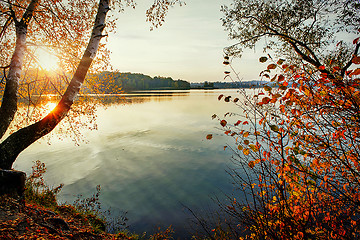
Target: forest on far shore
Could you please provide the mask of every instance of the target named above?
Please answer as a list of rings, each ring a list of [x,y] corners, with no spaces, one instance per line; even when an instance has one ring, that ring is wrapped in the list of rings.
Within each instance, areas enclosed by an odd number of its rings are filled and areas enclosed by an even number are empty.
[[[125,92],[129,92],[139,90],[179,90],[190,89],[190,83],[184,80],[174,80],[170,77],[163,77],[159,76],[151,77],[147,75],[140,73],[131,73],[109,72],[105,71],[95,75],[90,76],[90,78],[94,78],[94,77],[98,79],[99,87],[98,91],[105,93],[114,93],[114,89],[120,89]]]

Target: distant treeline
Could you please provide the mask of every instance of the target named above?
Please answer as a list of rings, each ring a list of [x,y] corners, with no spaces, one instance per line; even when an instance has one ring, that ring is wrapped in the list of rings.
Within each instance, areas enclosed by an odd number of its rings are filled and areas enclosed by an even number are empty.
[[[222,89],[241,88],[251,88],[262,87],[264,83],[264,82],[263,82],[255,80],[251,81],[247,81],[231,82],[206,82],[208,81],[197,83],[191,83],[191,88],[198,89],[203,89],[201,88],[210,89],[214,88],[217,89]]]
[[[182,80],[174,80],[170,77],[163,77],[157,76],[153,78],[147,75],[139,73],[102,72],[102,73],[90,76],[91,78],[94,77],[98,78],[101,83],[98,90],[104,93],[113,93],[113,89],[120,89],[123,91],[127,92],[139,90],[179,90],[190,89],[190,83],[186,81]]]

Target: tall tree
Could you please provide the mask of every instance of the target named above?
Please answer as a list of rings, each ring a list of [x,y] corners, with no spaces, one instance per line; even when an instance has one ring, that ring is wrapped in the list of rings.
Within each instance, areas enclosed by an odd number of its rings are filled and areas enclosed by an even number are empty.
[[[238,44],[229,48],[228,53],[238,54],[242,47],[254,47],[256,42],[266,37],[266,48],[271,48],[281,58],[261,57],[259,62],[268,63],[265,70],[259,75],[264,79],[271,79],[262,88],[250,94],[242,90],[240,97],[232,98],[241,110],[238,114],[227,114],[228,119],[218,117],[226,135],[233,136],[235,143],[234,158],[238,167],[231,172],[243,195],[237,199],[232,198],[224,210],[234,219],[231,225],[228,220],[225,224],[231,231],[225,230],[220,226],[213,231],[215,237],[231,237],[245,230],[246,238],[251,239],[357,239],[360,235],[360,191],[360,177],[359,173],[360,149],[359,121],[360,111],[360,73],[359,38],[351,38],[357,33],[359,25],[359,3],[355,1],[309,1],[293,0],[267,1],[253,0],[247,1],[235,0],[232,8],[223,8],[225,14],[224,23],[230,31],[230,36],[239,40]],[[231,66],[228,55],[223,63]],[[230,97],[226,97],[224,101],[229,102]]]
[[[40,120],[13,133],[0,143],[0,169],[11,169],[12,165],[20,153],[35,141],[52,131],[55,127],[68,113],[83,83],[88,70],[93,66],[94,59],[99,47],[103,47],[99,41],[107,34],[104,34],[106,14],[110,9],[109,5],[122,10],[123,4],[135,6],[132,0],[119,1],[99,0],[98,4],[94,1],[82,1],[78,0],[72,1],[46,0],[29,0],[27,1],[0,1],[1,12],[0,19],[2,26],[0,34],[2,59],[0,60],[4,70],[5,85],[0,110],[0,138],[2,138],[12,122],[17,111],[19,88],[19,82],[23,72],[23,64],[26,60],[27,46],[44,45],[61,50],[62,58],[70,61],[62,61],[68,69],[73,65],[77,65],[70,82],[59,103],[50,113]],[[169,7],[180,1],[176,0],[155,0],[147,13],[149,19],[155,27],[162,23]],[[108,31],[112,29],[114,24],[109,24]],[[88,19],[95,19],[94,23]],[[83,52],[82,58],[79,56]]]

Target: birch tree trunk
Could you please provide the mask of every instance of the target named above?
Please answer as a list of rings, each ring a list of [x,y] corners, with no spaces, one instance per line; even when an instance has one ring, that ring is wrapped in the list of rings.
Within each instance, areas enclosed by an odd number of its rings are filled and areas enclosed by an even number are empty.
[[[0,109],[0,139],[2,138],[9,126],[12,121],[17,110],[18,94],[18,89],[26,47],[26,41],[28,25],[33,16],[34,12],[37,8],[40,2],[39,0],[32,0],[28,6],[20,21],[17,20],[14,12],[12,11],[10,16],[13,20],[15,24],[16,32],[16,43],[15,50],[12,57],[9,67],[9,71],[6,79],[6,83],[2,103]]]
[[[0,168],[5,169],[11,169],[12,165],[20,153],[34,142],[52,131],[61,120],[65,117],[74,101],[83,83],[88,70],[97,52],[100,41],[103,36],[102,33],[105,26],[105,21],[106,15],[109,10],[109,0],[100,0],[96,17],[90,40],[81,60],[71,81],[67,88],[67,89],[57,106],[45,117],[41,120],[27,127],[23,128],[12,134],[0,144]]]

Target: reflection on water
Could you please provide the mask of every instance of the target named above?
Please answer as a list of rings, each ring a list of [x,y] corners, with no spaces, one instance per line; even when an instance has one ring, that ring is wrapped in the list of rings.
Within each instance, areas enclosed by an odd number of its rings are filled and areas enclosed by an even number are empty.
[[[102,188],[101,200],[104,209],[110,207],[114,212],[127,211],[129,230],[152,232],[156,226],[173,226],[180,237],[187,235],[189,213],[184,210],[184,205],[198,212],[203,206],[216,207],[210,197],[216,195],[223,196],[221,192],[232,192],[230,178],[225,171],[230,163],[231,152],[222,148],[230,139],[224,137],[217,128],[220,124],[210,117],[215,113],[220,116],[237,108],[232,104],[216,100],[220,93],[235,95],[235,91],[222,90],[212,91],[194,90],[196,91],[150,92],[143,92],[110,97],[107,106],[97,105],[98,131],[83,131],[82,133],[89,143],[77,147],[70,141],[61,141],[56,138],[52,139],[52,146],[41,142],[33,145],[20,155],[14,167],[29,173],[33,161],[38,160],[45,162],[48,169],[46,179],[52,185],[65,184],[59,200],[72,202],[78,194],[89,196],[95,192],[95,186],[100,184]],[[209,133],[213,133],[214,139],[209,141],[204,138]]]

